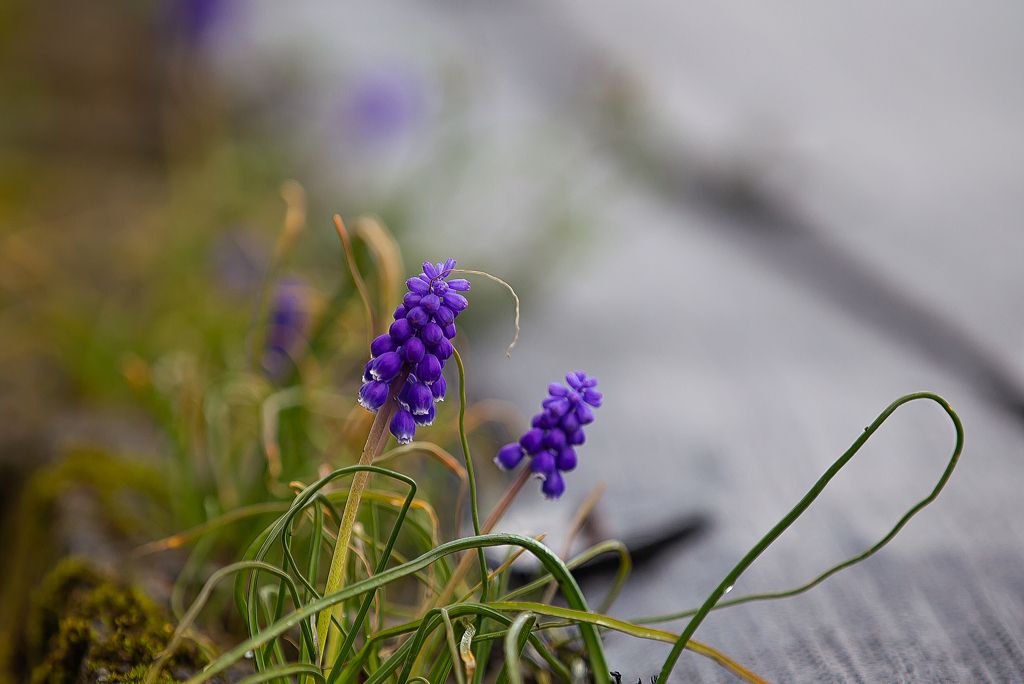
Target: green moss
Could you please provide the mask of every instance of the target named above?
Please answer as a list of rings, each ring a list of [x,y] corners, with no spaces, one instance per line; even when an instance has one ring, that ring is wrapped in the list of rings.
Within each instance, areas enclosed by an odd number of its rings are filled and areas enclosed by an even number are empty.
[[[44,581],[32,598],[32,606],[26,628],[26,637],[32,684],[73,684],[80,683],[133,684],[142,682],[152,662],[166,645],[173,630],[162,610],[138,591],[104,577],[83,562],[72,559],[62,562]],[[177,677],[185,677],[197,671],[208,662],[193,642],[185,640],[177,649],[157,680],[161,684],[171,684]]]

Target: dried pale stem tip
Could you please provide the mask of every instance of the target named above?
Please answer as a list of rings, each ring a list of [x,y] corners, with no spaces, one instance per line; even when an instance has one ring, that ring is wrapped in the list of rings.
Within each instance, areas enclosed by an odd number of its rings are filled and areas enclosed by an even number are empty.
[[[484,535],[491,533],[494,527],[508,509],[512,502],[526,484],[532,473],[528,467],[522,469],[519,475],[506,491],[482,526],[480,532]],[[444,590],[435,605],[446,605],[451,601],[456,587],[468,571],[474,560],[473,553],[465,553],[456,568]]]
[[[286,212],[282,231],[275,249],[275,257],[279,258],[288,252],[295,242],[305,226],[307,213],[307,202],[306,193],[302,185],[294,180],[286,180],[281,187],[281,195],[286,203]]]
[[[342,243],[346,256],[346,260],[355,285],[363,303],[366,316],[370,341],[378,334],[376,319],[368,291],[356,264],[354,253],[348,233],[340,216],[336,213],[333,218],[336,230]]]
[[[353,475],[353,480],[343,513],[338,538],[332,560],[324,595],[337,591],[343,587],[349,543],[363,492],[369,478],[369,472],[361,471]],[[398,407],[397,397],[408,376],[408,370],[404,370],[392,381],[387,399],[376,415],[359,461],[359,465],[371,465],[374,459],[379,456],[387,440],[387,428]],[[317,624],[319,653],[323,654],[326,645],[331,616],[334,609],[326,609],[320,613]],[[335,609],[342,610],[340,605]]]
[[[483,276],[505,287],[511,294],[515,302],[515,335],[513,340],[507,349],[507,358],[511,358],[510,354],[518,339],[520,331],[520,301],[514,289],[507,283],[501,279],[488,273],[482,271],[458,269],[453,269],[453,272],[478,275]]]
[[[370,215],[358,217],[352,224],[352,236],[360,238],[369,248],[374,259],[379,277],[380,298],[383,309],[394,309],[401,301],[400,291],[404,282],[405,269],[400,248],[397,242],[378,217]]]

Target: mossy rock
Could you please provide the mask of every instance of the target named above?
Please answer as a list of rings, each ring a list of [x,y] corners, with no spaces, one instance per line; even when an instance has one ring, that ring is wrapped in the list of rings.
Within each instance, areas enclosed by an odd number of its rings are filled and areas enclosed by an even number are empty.
[[[137,590],[102,575],[82,561],[69,559],[60,563],[34,592],[25,637],[32,684],[135,684],[143,682],[153,661],[166,645],[173,631],[173,627],[162,610]],[[193,641],[183,640],[167,663],[156,682],[167,684],[185,679],[201,669],[208,661]]]

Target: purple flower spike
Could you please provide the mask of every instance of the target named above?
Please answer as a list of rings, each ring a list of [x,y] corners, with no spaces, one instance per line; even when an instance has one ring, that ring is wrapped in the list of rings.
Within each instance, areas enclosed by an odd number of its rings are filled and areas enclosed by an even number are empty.
[[[412,383],[408,396],[409,410],[414,416],[421,415],[426,415],[433,406],[433,398],[429,387],[425,384],[421,382]]]
[[[370,411],[375,413],[385,402],[388,396],[389,388],[388,383],[377,381],[371,381],[362,385],[359,391],[359,402],[361,406]]]
[[[383,382],[389,382],[395,378],[399,373],[401,369],[403,361],[397,353],[393,352],[386,352],[373,361],[371,369],[371,374],[375,380]]]
[[[511,443],[500,449],[494,461],[496,465],[503,470],[510,470],[515,468],[521,462],[525,455],[521,446],[517,443]]]
[[[390,431],[396,438],[399,444],[407,444],[412,442],[415,433],[416,423],[411,413],[404,409],[400,409],[395,414],[390,424]]]
[[[522,435],[518,444],[510,444],[500,450],[494,462],[502,469],[512,469],[527,455],[531,456],[530,470],[544,480],[542,491],[549,498],[556,499],[565,492],[565,483],[562,473],[576,469],[578,457],[574,447],[585,443],[585,434],[582,425],[592,422],[594,418],[592,407],[600,407],[602,394],[595,389],[598,380],[588,377],[582,370],[565,375],[568,387],[556,382],[548,385],[549,396],[542,401],[544,410],[532,418],[532,428]]]
[[[409,291],[404,296],[403,303],[397,307],[387,335],[378,336],[371,344],[371,361],[367,363],[359,396],[360,403],[369,410],[376,411],[386,402],[390,383],[401,373],[407,373],[406,381],[398,393],[399,409],[391,420],[390,430],[402,445],[412,441],[416,427],[431,425],[436,413],[435,402],[444,401],[447,385],[442,373],[445,363],[454,353],[450,339],[456,336],[455,318],[467,305],[466,298],[457,293],[470,290],[468,280],[455,280],[452,285],[446,280],[457,264],[453,258],[441,263],[424,262],[422,273],[405,281]]]
[[[545,479],[542,485],[542,491],[548,499],[558,499],[565,492],[565,485],[564,480],[558,470],[555,470]]]

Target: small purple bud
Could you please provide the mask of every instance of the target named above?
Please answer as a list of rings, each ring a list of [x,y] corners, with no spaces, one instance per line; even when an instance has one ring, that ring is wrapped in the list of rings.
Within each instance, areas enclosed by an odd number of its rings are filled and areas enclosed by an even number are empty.
[[[410,395],[412,384],[416,381],[407,379],[400,390],[397,396],[397,400],[401,408],[408,410],[410,409]]]
[[[403,305],[399,305],[394,312],[393,317],[395,320],[399,320],[404,319],[407,313],[407,308]]]
[[[449,258],[444,263],[442,266],[442,271],[441,275],[444,277],[447,277],[455,267],[457,263],[455,259]]]
[[[429,314],[433,314],[437,312],[441,305],[440,299],[435,294],[429,294],[422,297],[419,303]]]
[[[443,331],[444,335],[448,340],[452,339],[456,336],[457,332],[454,323],[446,326]]]
[[[563,416],[560,422],[560,427],[567,435],[572,433],[579,429],[580,425],[579,419],[577,417],[575,412],[569,412]]]
[[[541,425],[542,420],[543,422],[544,413],[540,413],[533,416],[531,422],[531,426],[538,429]]]
[[[542,401],[542,405],[546,408],[553,414],[559,417],[563,415],[570,409],[571,405],[569,399],[562,397],[549,397]]]
[[[567,395],[569,391],[565,386],[558,382],[554,382],[549,384],[549,395],[556,397],[563,397]]]
[[[371,343],[370,347],[371,355],[375,358],[384,353],[394,351],[398,348],[398,344],[396,344],[390,335],[386,334],[376,337]]]
[[[532,455],[537,453],[542,447],[542,443],[544,436],[544,431],[538,428],[535,428],[525,433],[520,439],[519,443],[528,454]]]
[[[440,326],[436,323],[432,321],[429,322],[422,328],[420,336],[424,343],[431,346],[436,346],[444,339],[443,332]]]
[[[403,300],[403,304],[406,308],[410,310],[418,305],[422,299],[422,295],[414,292],[409,292],[404,295]]]
[[[505,446],[500,449],[494,461],[497,466],[503,470],[510,470],[515,468],[522,461],[524,454],[522,447],[518,443],[513,443]]]
[[[557,428],[549,431],[546,434],[543,441],[543,446],[546,448],[556,452],[560,451],[566,444],[566,435],[562,430]]]
[[[586,379],[586,374],[582,371],[568,373],[565,377],[567,382],[573,389],[578,390],[582,389],[584,380]]]
[[[427,282],[418,277],[407,279],[406,284],[410,291],[414,292],[421,295],[426,294],[429,290],[429,286]]]
[[[471,289],[471,285],[469,281],[465,279],[451,279],[453,280],[447,281],[448,287],[454,290],[459,291],[468,291]]]
[[[565,492],[565,485],[564,480],[559,472],[555,469],[544,481],[542,485],[542,491],[548,499],[558,499]]]
[[[578,461],[576,452],[572,446],[566,445],[560,451],[556,459],[557,468],[562,471],[572,471],[576,466]]]
[[[532,472],[546,477],[557,471],[556,470],[555,455],[551,452],[546,450],[538,453],[532,458],[530,466]]]
[[[594,407],[601,407],[602,403],[603,395],[600,391],[595,390],[591,388],[585,388],[582,394],[583,401],[584,401]]]
[[[372,358],[366,365],[364,370],[363,379],[362,377],[363,382],[369,382],[373,380],[373,377],[371,371],[374,361]]]
[[[554,415],[549,411],[545,411],[542,415],[538,427],[547,430],[555,428],[559,422],[559,417]]]
[[[594,415],[592,409],[586,403],[579,403],[577,406],[575,411],[581,425],[586,425],[594,421]]]
[[[414,416],[419,415],[426,415],[429,411],[433,404],[433,398],[429,387],[425,384],[421,382],[412,383],[409,395],[409,410]]]
[[[411,413],[404,409],[400,409],[395,414],[390,423],[390,431],[396,438],[399,444],[406,444],[411,443],[415,434],[416,423]]]
[[[436,295],[440,298],[448,291],[449,287],[447,282],[443,280],[436,280],[431,287],[432,293]]]
[[[429,262],[423,262],[423,271],[426,276],[430,279],[437,278],[438,274],[434,267],[434,265]]]
[[[437,381],[441,376],[442,369],[441,364],[437,357],[432,354],[425,354],[422,360],[418,363],[416,371],[417,377],[424,383],[431,384]]]
[[[418,415],[414,415],[414,420],[417,426],[423,427],[432,425],[434,419],[436,415],[435,407],[434,409],[433,403],[426,414]]]
[[[387,398],[389,390],[388,384],[384,382],[374,381],[363,384],[359,391],[359,404],[371,412],[376,412],[385,402]]]
[[[449,291],[444,298],[444,304],[454,312],[460,312],[468,306],[468,302],[466,298],[454,291]]]
[[[586,439],[584,431],[581,427],[573,433],[567,435],[566,440],[567,444],[576,446],[584,444]]]
[[[443,338],[432,350],[432,351],[440,360],[445,361],[450,358],[453,354],[454,349],[451,343],[448,339]]]
[[[401,357],[395,352],[387,352],[376,358],[372,363],[371,374],[374,379],[383,382],[389,382],[395,378],[401,369],[403,361]]]
[[[435,314],[435,318],[440,327],[444,327],[454,322],[455,318],[454,312],[446,306],[442,305]]]
[[[439,402],[444,401],[446,389],[446,381],[443,375],[429,387],[431,388],[432,395],[435,401]]]
[[[402,359],[411,363],[417,363],[424,358],[425,349],[422,341],[416,337],[409,337],[398,351],[398,354]]]
[[[395,321],[389,328],[389,335],[396,344],[400,345],[412,336],[413,332],[412,326],[407,319],[402,318]]]
[[[422,328],[430,320],[430,316],[424,308],[420,306],[416,306],[408,311],[406,318],[412,325],[416,329]]]

